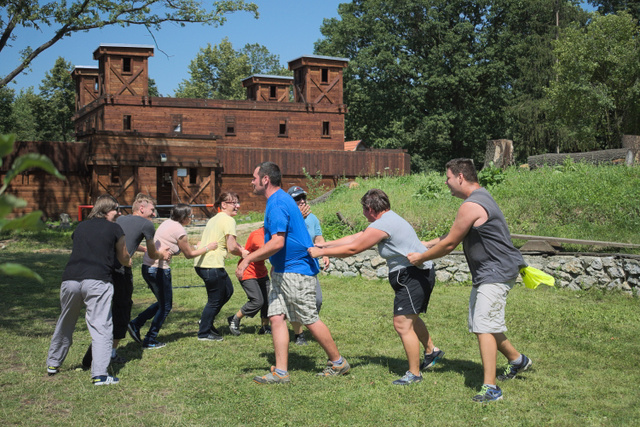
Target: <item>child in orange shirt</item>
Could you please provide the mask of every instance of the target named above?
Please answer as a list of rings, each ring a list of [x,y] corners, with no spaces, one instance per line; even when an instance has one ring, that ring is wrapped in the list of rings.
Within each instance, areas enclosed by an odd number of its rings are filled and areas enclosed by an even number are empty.
[[[267,268],[264,261],[251,262],[244,273],[240,283],[248,298],[248,300],[235,315],[228,317],[230,332],[234,335],[240,335],[240,322],[243,317],[247,316],[253,318],[259,311],[261,314],[261,327],[257,334],[270,334],[271,332],[267,315],[268,305],[268,295],[270,284]],[[252,253],[264,245],[264,227],[260,227],[249,235],[245,249]]]

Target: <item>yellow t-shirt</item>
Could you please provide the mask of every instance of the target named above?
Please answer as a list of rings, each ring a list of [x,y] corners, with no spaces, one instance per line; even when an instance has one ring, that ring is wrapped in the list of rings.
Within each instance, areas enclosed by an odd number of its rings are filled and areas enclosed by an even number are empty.
[[[224,268],[224,260],[228,253],[226,241],[226,236],[231,235],[236,236],[236,221],[230,216],[223,212],[219,212],[208,221],[201,238],[201,245],[205,245],[211,242],[215,241],[219,244],[216,250],[207,252],[206,254],[199,256],[194,259],[194,266],[204,268]]]

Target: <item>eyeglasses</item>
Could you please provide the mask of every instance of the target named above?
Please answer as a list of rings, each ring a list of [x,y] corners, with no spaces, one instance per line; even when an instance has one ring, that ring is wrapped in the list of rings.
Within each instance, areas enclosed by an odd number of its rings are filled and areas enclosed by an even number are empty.
[[[306,196],[305,195],[301,195],[301,196],[296,197],[295,196],[294,201],[299,202],[305,200],[306,200]]]
[[[238,201],[224,201],[221,203],[226,203],[235,205],[240,206],[240,202]]]

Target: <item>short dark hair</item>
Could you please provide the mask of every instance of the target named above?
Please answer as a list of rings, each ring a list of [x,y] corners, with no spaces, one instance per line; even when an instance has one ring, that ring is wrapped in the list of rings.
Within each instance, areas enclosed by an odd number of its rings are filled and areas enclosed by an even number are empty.
[[[220,207],[222,202],[229,202],[229,201],[234,199],[238,200],[239,203],[240,200],[238,194],[232,191],[229,191],[221,193],[214,204],[214,208],[216,209]]]
[[[258,174],[260,178],[264,177],[265,175],[268,176],[271,184],[278,187],[281,187],[281,172],[279,167],[275,163],[267,161],[268,162],[263,162],[258,165],[259,171],[258,169]]]
[[[385,211],[390,210],[390,202],[388,197],[386,193],[379,189],[371,189],[365,193],[365,194],[361,199],[361,205],[372,210],[377,214]]]
[[[180,223],[184,222],[187,218],[191,216],[192,210],[189,204],[179,203],[172,209],[170,215],[170,219]]]
[[[465,180],[469,182],[476,183],[478,182],[477,174],[474,163],[472,159],[464,158],[457,158],[449,161],[446,165],[446,169],[451,171],[454,175],[462,174]]]
[[[89,219],[98,218],[105,218],[107,213],[113,210],[118,210],[118,202],[112,195],[108,194],[103,194],[97,198],[91,211],[87,218]]]

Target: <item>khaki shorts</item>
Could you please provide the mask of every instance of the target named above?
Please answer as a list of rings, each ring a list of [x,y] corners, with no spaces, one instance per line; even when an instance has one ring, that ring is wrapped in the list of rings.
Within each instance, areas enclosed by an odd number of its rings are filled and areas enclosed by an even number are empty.
[[[269,303],[268,316],[270,317],[282,314],[291,322],[298,322],[304,325],[308,325],[317,322],[319,318],[316,306],[316,276],[308,276],[295,273],[273,273],[271,277],[271,287],[268,298]]]
[[[505,320],[505,311],[506,301],[508,294],[515,282],[499,283],[482,284],[477,286],[473,286],[469,301],[469,309],[468,324],[469,332],[476,333],[502,333],[507,331]]]

